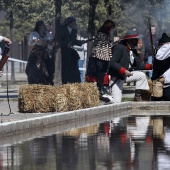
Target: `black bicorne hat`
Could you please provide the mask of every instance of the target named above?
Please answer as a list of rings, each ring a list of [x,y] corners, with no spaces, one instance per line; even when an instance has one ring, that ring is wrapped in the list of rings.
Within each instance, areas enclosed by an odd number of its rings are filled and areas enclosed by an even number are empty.
[[[163,44],[169,42],[170,42],[170,37],[166,34],[168,33],[163,33],[161,39],[159,40],[159,44]]]

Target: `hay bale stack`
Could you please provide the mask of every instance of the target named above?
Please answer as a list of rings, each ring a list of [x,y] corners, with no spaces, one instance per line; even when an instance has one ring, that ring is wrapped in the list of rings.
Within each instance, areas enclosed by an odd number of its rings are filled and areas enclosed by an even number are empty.
[[[84,108],[82,107],[81,94],[79,88],[76,84],[68,84],[63,86],[65,87],[63,88],[66,88],[68,93],[67,92],[68,103],[69,111],[71,111],[80,109]]]
[[[99,97],[99,92],[97,88],[97,86],[92,83],[76,83],[72,84],[66,84],[56,87],[56,107],[58,112],[72,111],[75,110],[92,107],[97,106],[99,106],[100,102]]]
[[[55,111],[62,112],[71,111],[86,108],[97,106],[99,106],[100,102],[99,97],[99,93],[96,85],[92,83],[76,83],[74,84],[66,84],[59,86],[37,85],[39,84],[29,85],[24,85],[20,86],[19,90],[18,103],[19,112],[37,113],[38,112],[51,112]]]
[[[84,85],[86,89],[86,91],[84,95],[85,96],[87,97],[87,93],[89,96],[88,100],[89,106],[89,107],[93,107],[101,105],[100,104],[99,95],[99,91],[96,85],[97,84],[91,83],[84,83]]]
[[[74,84],[77,86],[80,93],[80,97],[82,108],[88,108],[92,105],[88,102],[90,101],[90,97],[89,90],[88,92],[86,85],[87,87],[87,83],[76,83],[78,84]]]
[[[83,108],[87,108],[97,106],[100,104],[99,97],[99,93],[97,87],[97,86],[92,83],[78,83],[74,85],[78,86],[79,90],[81,94],[80,99],[82,102],[82,106]]]
[[[19,90],[18,103],[19,112],[37,113],[42,112],[52,112],[56,110],[55,93],[55,88],[49,85],[39,85],[33,84],[35,85],[24,85],[20,86]]]
[[[69,103],[67,95],[69,94],[67,94],[68,92],[68,88],[65,87],[68,85],[64,85],[56,87],[56,108],[58,112],[64,112],[69,111]]]

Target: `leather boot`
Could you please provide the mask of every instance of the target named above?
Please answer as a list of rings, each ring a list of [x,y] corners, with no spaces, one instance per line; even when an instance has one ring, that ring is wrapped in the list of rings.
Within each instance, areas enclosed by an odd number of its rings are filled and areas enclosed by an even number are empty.
[[[135,91],[134,101],[143,101],[141,96],[142,92],[143,91],[138,89],[136,90]]]
[[[148,90],[142,90],[141,97],[143,101],[150,101],[151,99],[151,92]]]

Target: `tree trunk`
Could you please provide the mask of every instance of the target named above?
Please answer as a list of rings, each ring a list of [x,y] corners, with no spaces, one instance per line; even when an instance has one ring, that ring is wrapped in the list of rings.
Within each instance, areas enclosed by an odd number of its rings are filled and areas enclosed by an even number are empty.
[[[55,0],[55,44],[54,48],[55,62],[55,72],[54,81],[54,85],[60,85],[62,84],[61,73],[61,54],[60,39],[60,25],[61,11],[61,7],[62,1],[60,0]]]
[[[95,17],[95,13],[96,5],[98,4],[98,0],[89,0],[90,6],[89,11],[89,15],[88,30],[88,39],[90,39],[94,37],[95,35],[95,22],[94,24]],[[87,71],[89,56],[90,56],[93,42],[91,41],[90,40],[87,44],[87,54],[86,67],[86,71]]]

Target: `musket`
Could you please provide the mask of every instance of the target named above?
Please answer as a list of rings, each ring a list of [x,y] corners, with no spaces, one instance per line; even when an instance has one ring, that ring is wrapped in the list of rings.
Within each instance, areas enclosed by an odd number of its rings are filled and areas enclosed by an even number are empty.
[[[9,57],[8,53],[9,51],[10,50],[8,45],[5,45],[5,48],[3,52],[2,57],[0,61],[0,71],[2,71],[2,69]]]
[[[155,54],[155,48],[154,47],[152,34],[151,30],[151,26],[148,18],[149,31],[150,38],[150,42],[152,53],[153,58]]]
[[[90,41],[92,41],[96,38],[89,38],[91,39],[84,40],[84,43],[86,43]]]

